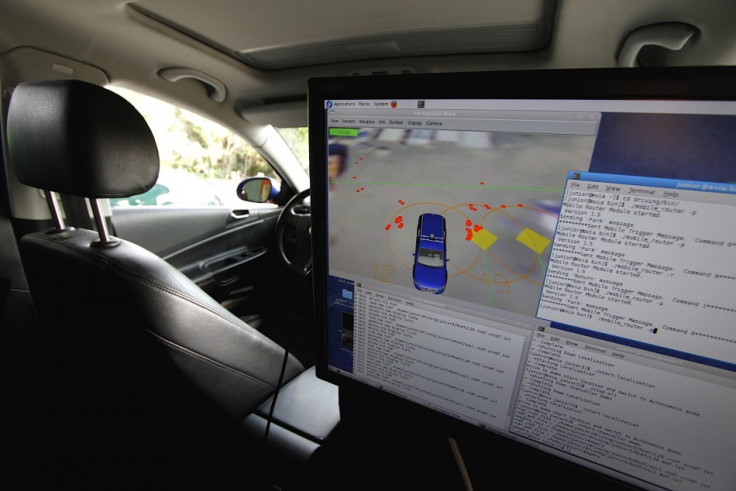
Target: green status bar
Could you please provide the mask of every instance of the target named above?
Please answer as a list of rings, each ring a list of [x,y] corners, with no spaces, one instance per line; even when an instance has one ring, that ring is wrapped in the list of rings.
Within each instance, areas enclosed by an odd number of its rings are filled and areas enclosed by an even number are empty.
[[[332,136],[355,137],[359,136],[358,135],[358,129],[346,128],[329,128],[329,135]]]

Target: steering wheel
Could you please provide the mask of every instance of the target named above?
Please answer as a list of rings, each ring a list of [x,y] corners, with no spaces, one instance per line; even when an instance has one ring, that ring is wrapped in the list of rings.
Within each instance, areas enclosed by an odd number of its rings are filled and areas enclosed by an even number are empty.
[[[311,268],[312,262],[311,239],[311,204],[303,202],[310,194],[310,189],[305,189],[294,196],[290,199],[278,217],[276,225],[277,243],[281,260],[292,271],[301,276],[305,275]]]

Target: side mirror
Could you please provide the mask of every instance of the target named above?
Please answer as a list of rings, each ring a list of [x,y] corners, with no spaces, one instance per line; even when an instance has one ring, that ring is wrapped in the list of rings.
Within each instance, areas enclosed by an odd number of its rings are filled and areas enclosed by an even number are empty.
[[[271,201],[275,201],[279,194],[279,189],[275,186],[270,178],[266,177],[251,177],[245,179],[238,185],[236,193],[241,200],[259,203],[263,203]]]

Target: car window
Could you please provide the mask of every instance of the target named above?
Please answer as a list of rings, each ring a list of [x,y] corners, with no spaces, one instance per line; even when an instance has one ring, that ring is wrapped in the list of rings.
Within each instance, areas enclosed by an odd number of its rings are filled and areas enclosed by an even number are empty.
[[[292,128],[277,128],[277,130],[294,154],[306,172],[309,173],[309,158],[308,135],[308,127],[294,127]]]
[[[158,180],[150,190],[140,194],[125,198],[110,198],[111,206],[171,205],[204,206],[221,206],[225,204],[221,198],[216,187],[209,182],[195,174],[182,169],[176,169],[161,167]]]
[[[129,197],[110,199],[112,207],[177,205],[184,206],[228,206],[232,208],[244,207],[244,203],[236,195],[237,186],[244,178],[254,176],[266,176],[272,178],[276,186],[280,186],[280,178],[269,164],[254,148],[233,132],[212,121],[177,106],[124,88],[109,86],[108,88],[124,97],[139,110],[150,126],[158,147],[161,167],[157,183],[147,192]],[[267,203],[258,206],[277,206]]]
[[[442,250],[426,248],[423,247],[419,249],[417,256],[417,261],[421,264],[429,267],[440,268],[444,266],[444,260]]]

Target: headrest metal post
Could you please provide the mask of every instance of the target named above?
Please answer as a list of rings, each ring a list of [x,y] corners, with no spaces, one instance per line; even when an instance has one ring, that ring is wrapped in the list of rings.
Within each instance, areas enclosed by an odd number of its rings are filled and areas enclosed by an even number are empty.
[[[63,218],[60,205],[58,201],[58,197],[56,193],[52,191],[48,190],[44,190],[51,217],[57,230],[62,230],[65,228],[65,224]]]
[[[88,198],[89,203],[92,209],[97,229],[100,238],[92,244],[96,246],[109,247],[118,245],[120,241],[111,237],[108,231],[106,222],[100,210],[98,199]]]

